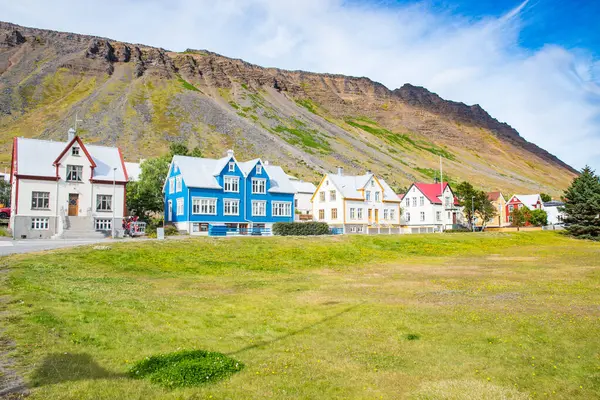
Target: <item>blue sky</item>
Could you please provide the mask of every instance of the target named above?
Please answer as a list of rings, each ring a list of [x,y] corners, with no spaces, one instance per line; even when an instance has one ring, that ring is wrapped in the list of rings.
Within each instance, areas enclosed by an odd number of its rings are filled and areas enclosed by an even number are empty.
[[[588,164],[600,171],[600,30],[598,20],[600,0],[528,0],[522,1],[462,0],[454,1],[432,0],[302,0],[105,0],[95,5],[77,0],[55,0],[51,2],[39,0],[0,0],[0,19],[28,26],[97,35],[135,43],[142,43],[181,51],[187,48],[206,49],[261,65],[368,77],[394,89],[407,82],[426,87],[447,99],[480,105],[496,118],[513,126],[525,137],[577,168]]]

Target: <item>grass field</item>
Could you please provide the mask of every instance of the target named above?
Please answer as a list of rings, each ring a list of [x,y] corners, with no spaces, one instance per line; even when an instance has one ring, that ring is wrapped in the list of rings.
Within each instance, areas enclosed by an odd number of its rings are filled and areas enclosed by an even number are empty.
[[[0,260],[7,273],[0,273],[3,335],[17,343],[12,358],[30,386],[32,399],[325,399],[446,399],[521,399],[527,398],[588,399],[600,397],[600,244],[570,239],[552,232],[435,235],[355,236],[316,238],[202,238],[170,241],[114,244],[110,249],[89,247],[31,255],[15,255]],[[245,366],[227,380],[198,387],[169,390],[146,381],[130,379],[126,374],[131,365],[147,356],[187,349],[223,352]]]

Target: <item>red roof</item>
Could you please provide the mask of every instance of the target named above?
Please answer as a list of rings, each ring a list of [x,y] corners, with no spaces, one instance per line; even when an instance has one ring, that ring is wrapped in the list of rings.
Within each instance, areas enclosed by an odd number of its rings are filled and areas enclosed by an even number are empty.
[[[433,204],[442,204],[441,195],[448,185],[448,183],[444,181],[443,186],[443,191],[440,184],[438,183],[429,184],[425,183],[413,183]],[[454,196],[454,205],[458,205],[458,199]]]
[[[405,194],[399,194],[397,195],[400,200],[402,200],[404,198]]]
[[[501,194],[502,193],[498,191],[496,192],[489,192],[487,193],[489,201],[496,201],[500,198]]]

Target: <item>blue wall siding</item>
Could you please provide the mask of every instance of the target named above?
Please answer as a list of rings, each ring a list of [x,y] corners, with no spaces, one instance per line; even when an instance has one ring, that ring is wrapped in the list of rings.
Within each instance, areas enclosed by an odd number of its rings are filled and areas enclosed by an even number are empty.
[[[292,222],[294,218],[294,194],[274,193],[267,192],[271,187],[269,178],[264,168],[259,176],[255,166],[246,179],[236,163],[235,171],[229,172],[228,163],[216,178],[220,186],[224,187],[224,176],[235,176],[239,178],[239,193],[225,192],[221,189],[188,188],[182,179],[182,191],[169,194],[169,178],[176,178],[180,173],[174,167],[170,170],[165,189],[165,216],[167,216],[168,208],[168,201],[171,200],[173,205],[173,211],[170,221],[175,222],[188,222],[229,223],[259,223]],[[195,197],[212,198],[217,199],[216,215],[192,214],[192,199]],[[292,216],[287,217],[272,217],[272,201],[282,201],[291,203]],[[232,216],[224,215],[224,199],[239,199],[239,215]],[[266,194],[252,194],[252,177],[266,179]],[[266,201],[266,216],[252,216],[252,200],[261,200]],[[184,215],[176,215],[178,198],[184,198]]]

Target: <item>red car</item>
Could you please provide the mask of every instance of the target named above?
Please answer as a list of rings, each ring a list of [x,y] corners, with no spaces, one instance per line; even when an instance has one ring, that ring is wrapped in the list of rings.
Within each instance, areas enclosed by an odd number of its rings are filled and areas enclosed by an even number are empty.
[[[6,219],[10,218],[11,212],[11,208],[9,207],[3,207],[5,208],[0,208],[0,219]]]

